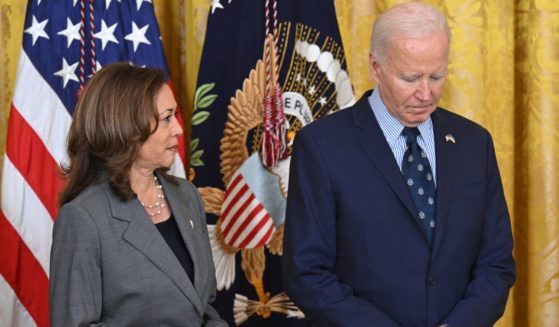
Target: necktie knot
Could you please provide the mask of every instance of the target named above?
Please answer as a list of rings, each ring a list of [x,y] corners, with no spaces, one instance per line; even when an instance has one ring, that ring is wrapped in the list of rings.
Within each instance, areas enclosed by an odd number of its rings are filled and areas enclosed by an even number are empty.
[[[408,146],[409,148],[410,144],[412,144],[417,142],[417,137],[420,133],[417,127],[409,128],[410,127],[405,127],[402,132],[402,133],[406,138],[406,143]]]

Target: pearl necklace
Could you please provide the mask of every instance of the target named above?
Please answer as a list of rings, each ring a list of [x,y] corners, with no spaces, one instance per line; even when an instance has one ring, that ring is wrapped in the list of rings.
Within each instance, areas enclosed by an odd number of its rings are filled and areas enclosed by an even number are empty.
[[[165,197],[163,192],[162,190],[162,186],[158,181],[157,177],[155,175],[154,177],[154,181],[156,188],[156,202],[153,204],[147,205],[142,202],[141,203],[144,208],[145,208],[148,215],[152,217],[161,214],[164,207],[166,206],[164,201]]]

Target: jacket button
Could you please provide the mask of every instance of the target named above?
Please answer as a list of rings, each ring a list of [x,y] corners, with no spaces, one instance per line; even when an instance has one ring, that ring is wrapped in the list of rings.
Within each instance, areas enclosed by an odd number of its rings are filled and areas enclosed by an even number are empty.
[[[433,276],[429,276],[428,281],[428,286],[432,286],[431,287],[436,285],[437,281],[437,279]]]

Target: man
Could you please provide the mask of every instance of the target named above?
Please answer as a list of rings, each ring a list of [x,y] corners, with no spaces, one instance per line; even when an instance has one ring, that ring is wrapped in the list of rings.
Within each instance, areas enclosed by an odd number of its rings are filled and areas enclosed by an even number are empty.
[[[414,2],[396,6],[377,18],[372,32],[369,68],[378,88],[368,92],[352,107],[324,118],[301,130],[296,137],[292,158],[284,242],[284,277],[287,294],[317,326],[492,326],[503,313],[510,288],[516,278],[510,222],[491,138],[486,130],[472,122],[437,106],[447,75],[450,35],[446,19],[439,11],[431,6]]]

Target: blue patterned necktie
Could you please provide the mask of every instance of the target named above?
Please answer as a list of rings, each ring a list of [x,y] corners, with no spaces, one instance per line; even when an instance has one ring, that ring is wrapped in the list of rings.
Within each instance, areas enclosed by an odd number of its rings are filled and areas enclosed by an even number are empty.
[[[430,245],[431,244],[435,225],[435,210],[436,188],[433,177],[431,168],[426,154],[416,141],[420,131],[416,128],[411,128],[405,127],[402,133],[406,138],[407,148],[402,161],[402,172],[411,195],[414,201],[418,212],[417,217]]]

